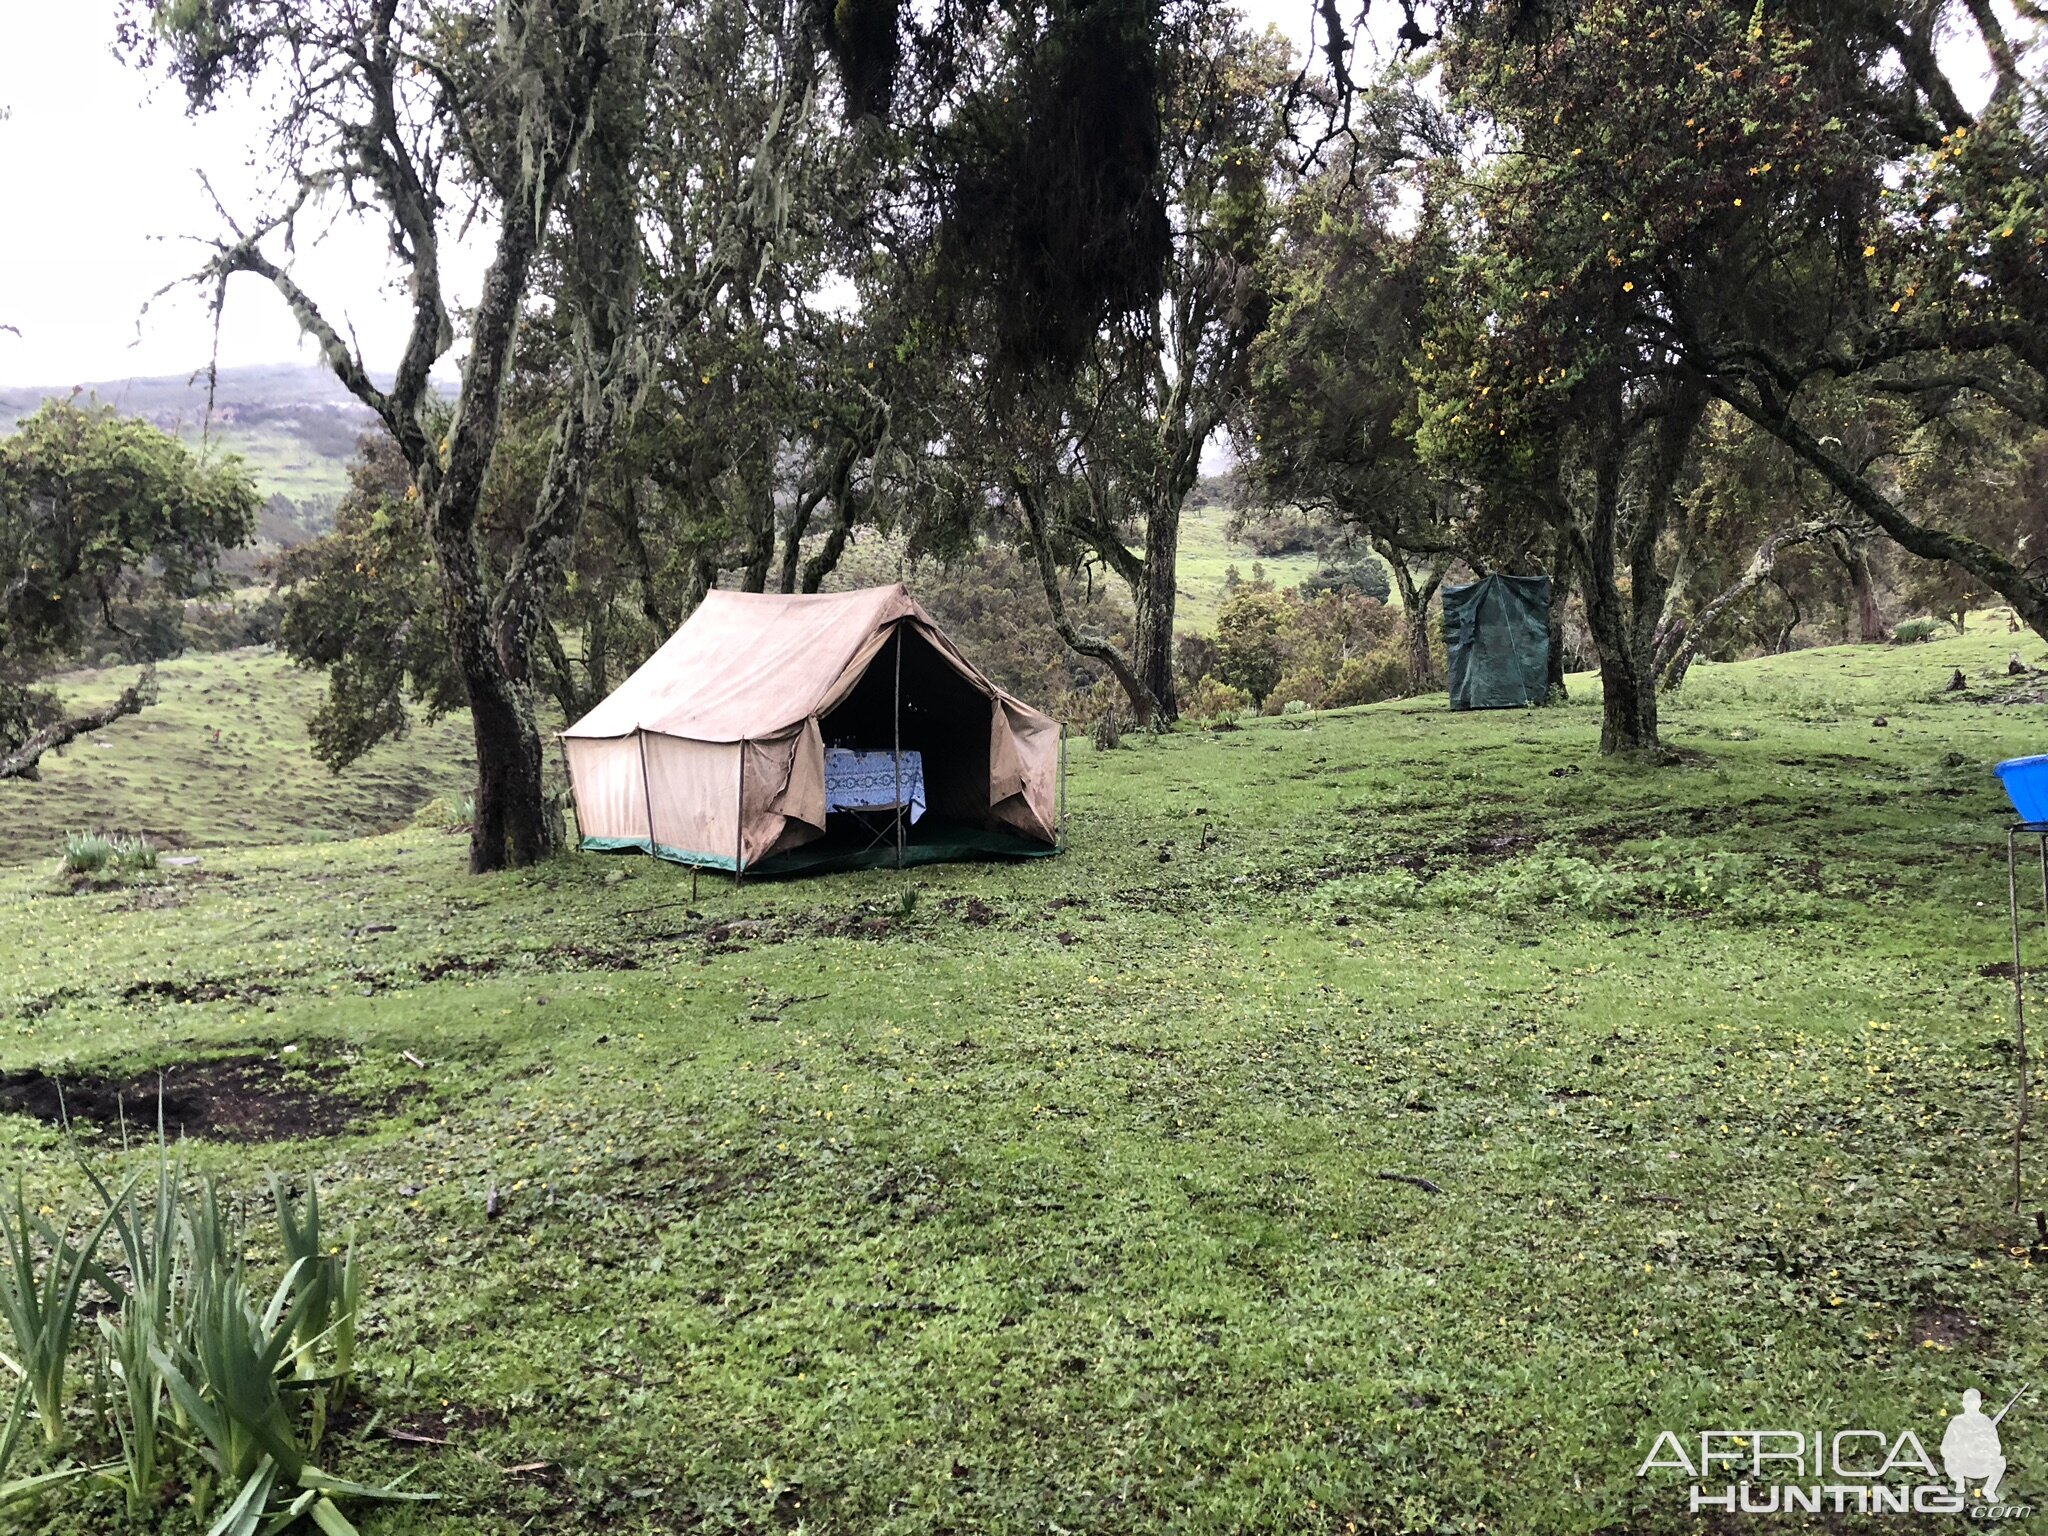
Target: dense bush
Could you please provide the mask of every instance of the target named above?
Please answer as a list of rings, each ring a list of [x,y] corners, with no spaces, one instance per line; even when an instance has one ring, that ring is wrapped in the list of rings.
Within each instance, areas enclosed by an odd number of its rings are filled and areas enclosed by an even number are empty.
[[[1284,506],[1264,506],[1237,512],[1226,528],[1230,538],[1261,556],[1272,557],[1305,553],[1327,553],[1341,536],[1331,522],[1296,508]]]
[[[1351,592],[1361,594],[1382,603],[1388,601],[1392,588],[1391,580],[1384,565],[1368,554],[1322,564],[1314,575],[1301,581],[1299,589],[1305,597],[1325,592]]]
[[[1246,693],[1223,682],[1213,675],[1204,675],[1184,691],[1182,699],[1182,718],[1199,723],[1233,720],[1252,710],[1252,701]]]
[[[1208,655],[1208,676],[1244,694],[1267,713],[1279,713],[1292,702],[1314,709],[1343,707],[1401,695],[1408,683],[1407,660],[1400,639],[1400,614],[1373,597],[1348,589],[1275,591],[1268,583],[1242,584],[1220,609],[1216,642]],[[1190,647],[1183,650],[1183,665],[1203,654]],[[1189,675],[1187,686],[1197,688],[1203,676]]]

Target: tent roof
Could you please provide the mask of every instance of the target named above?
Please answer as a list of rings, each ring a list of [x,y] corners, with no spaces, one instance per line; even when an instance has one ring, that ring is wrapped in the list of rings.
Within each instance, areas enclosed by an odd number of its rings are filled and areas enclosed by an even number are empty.
[[[573,738],[614,738],[645,731],[710,742],[754,740],[777,736],[818,712],[850,668],[871,652],[877,633],[900,620],[911,619],[975,685],[994,697],[999,691],[960,657],[901,583],[834,594],[784,596],[713,590],[677,632],[607,698],[563,733]]]

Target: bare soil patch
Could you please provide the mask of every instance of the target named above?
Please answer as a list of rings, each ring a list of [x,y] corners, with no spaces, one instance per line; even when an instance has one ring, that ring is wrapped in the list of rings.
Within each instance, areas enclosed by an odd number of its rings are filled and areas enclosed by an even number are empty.
[[[152,1135],[160,1120],[167,1136],[247,1143],[335,1136],[349,1131],[360,1119],[390,1111],[393,1100],[374,1101],[343,1093],[333,1086],[345,1075],[342,1066],[271,1054],[249,1054],[235,1057],[176,1062],[126,1078],[36,1069],[0,1073],[0,1113],[24,1114],[51,1124],[82,1123],[111,1128],[125,1124],[136,1137]]]

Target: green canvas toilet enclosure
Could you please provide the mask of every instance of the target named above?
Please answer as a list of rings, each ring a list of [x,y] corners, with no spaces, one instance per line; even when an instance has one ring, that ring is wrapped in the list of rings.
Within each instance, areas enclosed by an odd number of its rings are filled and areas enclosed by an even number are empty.
[[[1550,578],[1495,575],[1461,586],[1444,588],[1442,595],[1445,643],[1448,661],[1450,706],[1453,710],[1522,707],[1545,703],[1548,691]]]

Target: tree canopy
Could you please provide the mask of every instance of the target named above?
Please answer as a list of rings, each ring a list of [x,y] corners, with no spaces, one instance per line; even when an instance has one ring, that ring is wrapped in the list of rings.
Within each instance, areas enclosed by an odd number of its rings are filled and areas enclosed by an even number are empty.
[[[47,673],[96,642],[143,667],[178,650],[182,600],[217,590],[219,552],[244,543],[252,534],[261,501],[240,461],[201,462],[171,435],[99,404],[74,400],[48,402],[0,446],[0,777],[34,777],[41,755],[150,702],[147,675],[108,708],[66,718],[58,695],[39,683]]]

